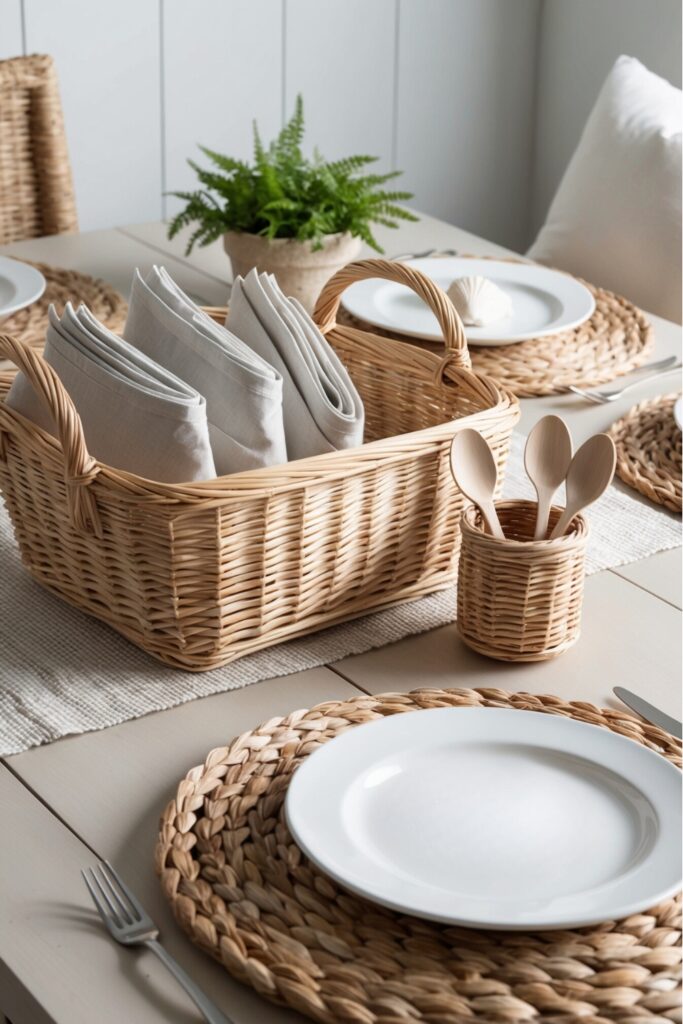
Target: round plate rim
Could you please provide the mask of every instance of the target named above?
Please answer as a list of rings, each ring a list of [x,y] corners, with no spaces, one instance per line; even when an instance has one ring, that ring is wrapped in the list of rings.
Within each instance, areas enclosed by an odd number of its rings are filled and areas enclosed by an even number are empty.
[[[0,254],[0,276],[11,282],[18,292],[10,304],[6,306],[0,306],[0,317],[4,319],[10,316],[36,301],[42,296],[46,287],[46,280],[43,274],[36,268],[31,265],[17,259]]]
[[[313,770],[310,765],[329,755],[328,751],[364,731],[392,727],[391,723],[398,719],[413,718],[413,712],[400,715],[388,716],[353,728],[327,742],[307,758],[297,769],[290,782],[284,802],[284,814],[287,826],[294,840],[313,864],[348,891],[391,910],[453,926],[473,927],[484,930],[528,931],[577,928],[599,924],[606,920],[625,918],[674,895],[681,888],[680,876],[656,891],[613,907],[608,912],[603,908],[599,914],[575,917],[565,915],[555,919],[541,918],[535,920],[493,919],[430,913],[406,902],[390,899],[352,882],[333,868],[305,839],[291,810],[302,782]],[[668,760],[647,747],[610,730],[563,716],[529,710],[502,708],[443,707],[420,710],[420,715],[462,715],[479,718],[483,715],[513,716],[520,725],[524,719],[545,720],[548,729],[570,729],[601,737],[603,743],[620,742],[638,751],[632,756],[656,759],[659,771],[669,771],[681,786],[681,773]],[[646,794],[646,798],[652,803],[652,794]]]
[[[514,278],[521,271],[523,276],[528,270],[546,280],[564,280],[575,292],[577,296],[582,295],[586,303],[583,313],[560,324],[539,331],[521,332],[503,337],[484,337],[476,333],[485,329],[465,326],[465,332],[469,344],[481,347],[499,347],[554,335],[572,330],[584,323],[593,315],[596,307],[595,297],[587,286],[572,275],[556,269],[532,263],[491,259],[480,257],[448,257],[444,258],[425,257],[401,262],[420,271],[431,277],[429,271],[438,263],[442,268],[450,263],[467,260],[470,264],[481,263],[482,267],[475,267],[474,272],[483,272],[487,269],[495,274],[502,268]],[[440,333],[433,331],[406,331],[389,318],[360,307],[353,299],[354,291],[357,296],[368,290],[377,290],[389,286],[401,287],[398,283],[375,278],[368,278],[349,286],[341,296],[341,305],[349,314],[372,325],[409,337],[436,342],[441,340]],[[557,295],[546,288],[547,293]],[[495,324],[491,329],[495,332]]]

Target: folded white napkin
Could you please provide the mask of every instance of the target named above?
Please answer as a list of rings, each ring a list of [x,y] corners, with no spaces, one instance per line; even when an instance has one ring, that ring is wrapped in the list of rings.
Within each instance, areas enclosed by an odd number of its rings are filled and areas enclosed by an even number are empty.
[[[193,388],[101,325],[83,305],[76,312],[69,302],[61,318],[51,305],[44,355],[47,362],[53,367],[74,403],[82,421],[86,443],[91,454],[104,463],[156,481],[180,483],[213,478],[216,474],[209,437],[205,398]],[[52,434],[57,433],[52,418],[22,372],[15,378],[5,403]]]
[[[283,379],[283,413],[288,458],[292,460],[362,444],[364,417],[362,402],[344,366],[299,302],[282,294],[274,277],[252,270],[245,278],[237,277],[232,288],[229,314],[226,322],[232,331],[280,373]]]
[[[283,384],[281,374],[240,339],[212,320],[183,293],[163,268],[153,267],[145,279],[135,271],[124,337],[151,358],[191,385],[206,398],[209,431],[217,473],[222,475],[255,468],[285,463],[287,459],[282,408]]]

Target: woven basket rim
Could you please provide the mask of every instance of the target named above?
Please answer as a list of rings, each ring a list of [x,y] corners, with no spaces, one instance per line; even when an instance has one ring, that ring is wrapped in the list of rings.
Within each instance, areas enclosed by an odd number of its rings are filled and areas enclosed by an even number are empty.
[[[461,530],[475,537],[493,549],[502,550],[506,548],[512,548],[531,553],[551,553],[564,554],[573,547],[585,546],[590,533],[589,523],[583,513],[577,513],[573,518],[566,532],[558,538],[522,541],[506,537],[501,539],[485,532],[482,527],[481,515],[476,505],[470,504],[463,510],[461,518]],[[537,502],[530,499],[501,499],[494,502],[496,510],[505,510],[520,506],[530,509],[537,507]],[[550,512],[563,512],[562,506],[550,505]]]
[[[419,442],[422,448],[432,440],[435,445],[453,434],[453,425],[479,425],[483,419],[519,407],[518,399],[490,376],[477,374],[471,367],[465,331],[458,313],[442,289],[421,272],[391,261],[371,259],[349,263],[326,282],[312,317],[322,333],[332,338],[337,334],[348,336],[350,329],[336,323],[335,317],[342,293],[352,282],[373,276],[398,281],[413,289],[432,308],[444,331],[445,355],[441,358],[420,348],[367,332],[350,331],[370,340],[379,363],[381,356],[412,374],[412,379],[441,387],[476,382],[470,389],[479,407],[463,416],[408,433],[375,439],[355,448],[326,453],[272,467],[262,467],[204,481],[173,483],[156,482],[98,461],[88,452],[80,418],[59,378],[40,353],[9,335],[0,333],[0,355],[20,367],[32,378],[44,377],[51,382],[50,411],[55,417],[54,398],[65,406],[63,414],[71,440],[87,470],[87,480],[75,479],[74,484],[102,485],[139,500],[200,503],[205,509],[209,503],[267,495],[326,482],[337,476],[363,472],[375,465],[413,458],[412,444]],[[0,402],[0,430],[14,430],[18,438],[55,466],[66,458],[60,441]],[[225,307],[207,307],[204,311],[214,319],[224,321]]]
[[[517,403],[512,394],[503,393],[500,403],[469,415],[419,430],[364,443],[359,446],[292,461],[277,467],[264,467],[202,481],[186,483],[166,483],[150,480],[127,471],[112,467],[93,458],[99,480],[138,501],[146,496],[158,502],[160,497],[170,501],[244,499],[252,495],[275,494],[301,487],[305,475],[309,486],[323,483],[336,471],[348,477],[365,471],[374,465],[410,459],[413,453],[404,451],[403,445],[419,440],[433,440],[435,448],[444,437],[449,437],[454,423],[465,425],[471,417],[508,408]],[[8,409],[0,398],[0,431],[10,431],[7,421],[16,425],[18,433],[31,434],[30,445],[51,462],[63,463],[63,454],[59,440],[14,410]]]
[[[160,498],[172,503],[201,501],[204,506],[207,501],[243,500],[251,495],[274,494],[301,487],[305,477],[309,485],[323,482],[338,472],[348,476],[365,471],[372,464],[403,460],[413,455],[405,449],[418,440],[423,444],[431,440],[435,445],[452,434],[455,422],[465,428],[473,419],[478,425],[483,417],[494,417],[501,412],[519,405],[517,397],[493,378],[463,367],[446,366],[443,370],[443,386],[457,386],[459,379],[475,379],[485,390],[491,402],[466,415],[415,431],[366,442],[360,446],[317,455],[272,467],[263,467],[202,481],[179,483],[167,483],[150,480],[133,473],[107,465],[91,456],[96,487],[99,481],[138,501],[146,497],[158,503]],[[59,439],[5,405],[0,397],[0,430],[12,431],[54,465],[63,463],[63,452]],[[411,352],[424,362],[425,356],[433,362],[434,356],[417,347],[373,335],[379,346],[396,348],[396,354],[410,360]],[[17,339],[12,339],[23,348],[32,348]],[[213,316],[219,313],[219,307],[210,307]],[[42,355],[36,352],[39,362],[44,362]]]
[[[21,86],[31,88],[43,86],[50,75],[56,74],[54,59],[51,55],[35,53],[31,55],[10,57],[0,62],[0,86],[4,87],[8,86],[12,87]]]

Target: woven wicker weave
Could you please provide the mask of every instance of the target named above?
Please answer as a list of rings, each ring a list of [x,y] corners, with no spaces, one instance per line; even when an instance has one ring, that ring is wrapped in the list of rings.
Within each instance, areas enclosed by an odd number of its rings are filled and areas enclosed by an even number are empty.
[[[463,500],[451,482],[448,453],[453,434],[462,427],[475,426],[489,441],[502,471],[519,406],[495,381],[472,374],[461,322],[445,295],[427,279],[400,264],[368,260],[345,268],[328,283],[320,298],[317,317],[360,391],[366,410],[366,443],[361,447],[191,485],[157,484],[102,465],[88,454],[78,414],[56,376],[39,354],[6,337],[0,337],[0,357],[10,358],[24,370],[52,412],[61,443],[0,403],[0,481],[25,563],[37,580],[76,606],[109,623],[134,642],[168,664],[199,670],[214,668],[248,652],[448,586],[453,582]],[[432,305],[442,324],[448,348],[444,357],[333,324],[340,294],[351,280],[378,275],[408,283]]]
[[[74,192],[57,78],[52,58],[43,54],[0,61],[0,245],[23,239],[78,231],[78,225]]]
[[[530,501],[504,501],[495,504],[506,539],[502,541],[484,532],[481,514],[474,506],[467,507],[462,518],[462,542],[459,562],[457,626],[463,641],[480,653],[506,661],[520,662],[545,660],[555,657],[573,645],[579,638],[585,572],[584,563],[588,531],[587,521],[580,515],[575,517],[568,532],[555,540],[532,541],[538,504]],[[562,510],[554,507],[550,514],[549,529],[555,525]]]
[[[613,425],[610,431],[617,449],[616,473],[623,481],[643,494],[652,501],[676,512],[682,512],[682,434],[673,417],[673,406],[679,395],[674,395],[643,401]]]
[[[567,716],[617,732],[664,754],[680,767],[680,744],[667,734],[623,711],[600,709],[589,704],[494,690],[424,690],[408,694],[364,695],[275,718],[215,750],[180,782],[175,798],[163,812],[155,862],[176,919],[189,936],[233,975],[268,999],[293,1008],[320,1022],[354,1024],[513,1024],[517,1022],[665,1024],[680,1020],[680,901],[671,899],[644,913],[591,928],[532,934],[486,932],[443,926],[387,911],[345,892],[307,861],[287,831],[283,816],[283,802],[292,772],[314,750],[346,729],[382,716],[444,706],[510,707]]]
[[[474,371],[493,377],[520,398],[565,393],[570,385],[590,387],[605,383],[638,367],[645,361],[654,344],[654,332],[644,314],[626,299],[604,289],[583,282],[595,296],[596,308],[590,319],[573,330],[509,345],[492,347],[472,347],[470,351]],[[405,342],[405,336],[371,326],[342,310],[341,322]],[[430,350],[435,350],[435,343],[410,338],[410,342]]]

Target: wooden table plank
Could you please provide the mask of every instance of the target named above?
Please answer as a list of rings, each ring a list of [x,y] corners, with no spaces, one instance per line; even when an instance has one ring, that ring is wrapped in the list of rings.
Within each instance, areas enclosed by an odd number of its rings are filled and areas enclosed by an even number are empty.
[[[522,415],[518,429],[525,433],[543,416],[551,412],[563,416],[573,432],[576,442],[580,443],[593,433],[605,430],[639,401],[674,391],[680,384],[680,371],[643,384],[615,402],[604,405],[596,405],[572,394],[526,399],[521,402]],[[397,232],[380,226],[376,232],[378,239],[389,254],[424,251],[429,248],[457,250],[462,253],[503,257],[516,255],[506,248],[429,216],[421,215],[420,222],[402,225]],[[229,264],[220,240],[203,249],[195,249],[189,258],[183,253],[191,230],[185,229],[172,240],[167,239],[167,226],[160,222],[124,226],[120,231],[161,253],[170,253],[176,260],[188,261],[219,283],[231,279]],[[648,361],[671,355],[681,356],[681,327],[657,316],[649,316],[655,330],[655,351]],[[365,245],[362,256],[378,255]]]
[[[222,242],[219,240],[204,248],[195,247],[190,256],[186,254],[187,239],[192,232],[188,227],[172,240],[167,238],[167,224],[163,222],[150,222],[147,223],[121,226],[116,229],[122,235],[148,247],[164,259],[171,258],[190,267],[210,278],[223,289],[223,298],[217,305],[226,304],[232,278],[230,262],[223,249]]]
[[[0,247],[0,253],[77,270],[105,280],[127,297],[130,291],[134,269],[137,265],[144,272],[160,260],[160,254],[149,247],[115,230],[101,230],[72,235],[60,235],[11,243]],[[179,285],[201,303],[210,305],[225,302],[225,290],[216,282],[188,264],[174,259],[170,253],[163,257],[167,268]]]
[[[138,953],[123,949],[108,939],[80,876],[80,871],[95,861],[91,851],[72,833],[4,767],[0,766],[0,800],[4,827],[0,829],[0,872],[3,894],[0,904],[0,1010],[15,1024],[171,1024],[198,1024],[200,1017],[160,963],[148,952]],[[297,1017],[274,1014],[271,1024],[293,1024]],[[254,996],[254,1015],[261,1009]],[[235,1022],[250,1019],[242,1014]],[[254,1021],[267,1018],[251,1015]]]
[[[275,1008],[230,978],[225,971],[189,943],[175,923],[154,875],[152,858],[160,814],[184,774],[216,747],[267,719],[331,699],[344,699],[360,692],[335,673],[323,667],[198,700],[95,733],[71,737],[8,759],[11,770],[55,812],[97,855],[112,861],[161,928],[163,943],[235,1024],[283,1024],[301,1019],[298,1015]],[[184,993],[165,977],[151,955],[117,950],[100,929],[88,927],[94,953],[88,956],[88,971],[83,972],[83,950],[74,966],[68,951],[72,944],[73,914],[70,910],[65,919],[45,924],[56,933],[50,937],[65,953],[54,966],[82,986],[82,995],[74,995],[70,1017],[53,1013],[54,1024],[98,1024],[188,1022],[198,1019]],[[77,870],[94,857],[69,850],[60,856],[60,875],[41,889],[41,905],[49,906],[56,900],[88,907]],[[30,864],[24,874],[18,849],[8,877],[15,879],[18,904],[43,861],[52,861],[40,834],[10,809],[11,830],[33,849]],[[9,954],[13,939],[10,928],[0,930],[0,960]],[[55,981],[47,981],[41,998],[48,1004]],[[69,877],[68,896],[60,894],[64,875]],[[13,913],[5,898],[0,901],[0,913]]]
[[[521,400],[521,418],[516,428],[526,435],[539,419],[550,413],[563,417],[573,434],[575,445],[581,443],[592,434],[608,430],[615,421],[625,415],[633,406],[646,399],[673,393],[681,388],[681,369],[644,382],[617,400],[604,404],[596,404],[570,393]],[[674,355],[681,359],[681,330],[679,326],[655,316],[649,316],[655,328],[655,344],[653,352],[648,356],[648,362]],[[616,388],[638,377],[629,375],[602,386],[606,389]]]
[[[683,607],[681,591],[681,549],[677,548],[669,551],[663,551],[634,563],[616,568],[611,571],[628,580],[680,609]]]
[[[160,221],[144,224],[127,225],[113,231],[99,231],[31,240],[0,248],[5,254],[23,256],[74,268],[103,277],[124,293],[128,293],[134,266],[148,267],[155,262],[164,262],[182,287],[201,303],[221,305],[226,303],[226,284],[230,278],[229,263],[219,240],[204,249],[196,249],[188,259],[184,253],[188,231],[183,232],[170,242],[166,236],[167,226]],[[537,420],[551,411],[566,419],[578,443],[594,432],[606,429],[640,400],[676,390],[680,385],[680,375],[671,374],[645,383],[616,402],[601,406],[588,403],[579,397],[569,394],[522,400],[522,419],[518,428],[527,433]],[[509,250],[456,227],[423,215],[419,223],[403,225],[398,231],[382,228],[378,230],[378,238],[390,254],[437,248],[449,248],[478,255],[511,255]],[[651,316],[655,331],[655,349],[652,359],[681,353],[681,330],[679,325]],[[363,255],[374,255],[366,246]]]
[[[182,774],[216,745],[267,718],[326,699],[351,695],[357,686],[372,692],[419,686],[494,686],[611,703],[611,687],[620,682],[680,717],[680,615],[680,561],[677,552],[667,552],[628,567],[596,575],[587,581],[583,636],[576,648],[553,662],[520,667],[494,662],[467,651],[451,626],[337,663],[333,670],[320,669],[199,700],[104,731],[70,738],[15,756],[9,762],[23,784],[0,770],[0,801],[8,827],[0,831],[0,876],[14,883],[0,900],[0,1008],[18,1024],[112,1024],[116,1022],[189,1024],[199,1018],[154,959],[115,948],[94,918],[77,870],[93,858],[87,846],[115,861],[160,924],[170,950],[239,1024],[281,1024],[301,1018],[273,1008],[231,980],[203,954],[189,946],[172,921],[152,873],[151,858],[158,814]],[[229,267],[220,242],[185,259],[182,237],[169,244],[162,223],[17,243],[1,251],[78,269],[102,277],[127,294],[134,266],[163,262],[183,288],[203,303],[223,304]],[[577,440],[605,427],[643,397],[675,389],[675,376],[640,387],[619,403],[597,407],[570,396],[522,401],[522,429],[527,430],[548,410],[566,416]],[[390,254],[436,247],[478,254],[505,255],[508,251],[430,217],[379,236]],[[680,352],[680,328],[656,318],[657,355]]]
[[[680,614],[675,608],[615,574],[604,572],[587,578],[583,614],[582,636],[576,646],[552,661],[528,664],[513,664],[495,661],[469,650],[458,637],[455,624],[397,642],[388,647],[343,659],[331,667],[368,692],[401,691],[422,687],[494,687],[512,691],[555,694],[566,699],[586,700],[601,706],[620,706],[612,694],[612,686],[621,685],[639,693],[674,717],[681,718],[681,697]]]
[[[405,223],[397,230],[386,228],[379,225],[374,230],[375,235],[389,257],[405,253],[424,251],[429,248],[442,249],[455,249],[465,254],[506,256],[513,255],[510,250],[425,214],[419,214],[420,220],[415,223]],[[144,223],[121,226],[120,231],[160,252],[169,253],[179,260],[185,260],[220,282],[232,280],[230,264],[220,239],[205,248],[195,248],[189,258],[184,253],[192,229],[183,229],[172,241],[167,238],[167,225],[161,222]],[[364,244],[361,257],[369,257],[381,255]]]

